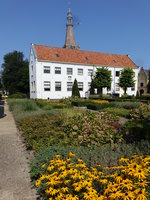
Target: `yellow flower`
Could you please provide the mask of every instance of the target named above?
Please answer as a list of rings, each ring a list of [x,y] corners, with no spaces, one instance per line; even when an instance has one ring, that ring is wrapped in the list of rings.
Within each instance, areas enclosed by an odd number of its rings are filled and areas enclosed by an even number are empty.
[[[69,155],[70,157],[74,157],[76,155],[74,153],[70,152]]]
[[[54,168],[54,166],[48,166],[47,171],[52,171]]]
[[[37,180],[35,183],[36,188],[37,187],[41,184],[41,180]]]
[[[64,193],[68,192],[68,187],[63,187],[62,186],[61,191]]]
[[[40,167],[43,168],[45,167],[45,164],[44,164]]]

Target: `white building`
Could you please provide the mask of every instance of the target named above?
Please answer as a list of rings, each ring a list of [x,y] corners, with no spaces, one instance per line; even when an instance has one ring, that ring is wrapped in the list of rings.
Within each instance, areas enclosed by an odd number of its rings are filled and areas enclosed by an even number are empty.
[[[30,81],[30,98],[47,99],[59,99],[71,96],[72,92],[72,86],[75,79],[77,79],[78,83],[78,87],[80,92],[81,97],[85,97],[89,90],[91,81],[91,77],[95,72],[97,68],[103,67],[107,67],[111,72],[112,78],[112,82],[111,87],[108,91],[107,87],[103,90],[104,94],[111,93],[115,93],[120,96],[124,93],[122,89],[117,85],[120,73],[123,68],[128,67],[132,68],[135,73],[135,87],[131,88],[128,88],[127,93],[130,95],[136,95],[137,89],[137,80],[139,70],[135,63],[126,55],[109,54],[79,50],[79,46],[76,45],[74,36],[72,18],[72,14],[70,10],[67,14],[67,24],[66,39],[64,47],[65,48],[61,48],[31,44],[30,57],[29,69]]]

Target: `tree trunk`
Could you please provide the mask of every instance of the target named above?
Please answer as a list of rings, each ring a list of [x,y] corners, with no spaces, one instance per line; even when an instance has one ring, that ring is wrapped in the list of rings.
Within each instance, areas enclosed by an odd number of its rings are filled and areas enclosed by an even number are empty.
[[[99,90],[99,96],[102,97],[102,89],[104,88],[100,87]]]

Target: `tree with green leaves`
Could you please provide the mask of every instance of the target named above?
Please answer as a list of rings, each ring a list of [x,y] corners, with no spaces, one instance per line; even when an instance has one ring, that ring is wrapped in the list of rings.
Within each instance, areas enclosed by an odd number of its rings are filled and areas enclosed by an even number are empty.
[[[103,88],[110,87],[112,79],[111,77],[111,73],[108,69],[107,67],[103,67],[101,68],[97,68],[97,70],[93,80],[95,86],[98,90],[99,95],[102,96],[102,94]]]
[[[4,62],[2,65],[2,82],[4,85],[4,87],[9,94],[13,94],[18,92],[25,93],[29,93],[29,63],[27,59],[25,60],[24,61],[24,56],[22,52],[14,51],[10,53],[9,53],[4,56]]]
[[[94,95],[95,93],[95,87],[93,78],[91,78],[90,93],[90,95]]]
[[[124,94],[126,94],[128,86],[129,87],[134,87],[135,83],[134,78],[134,73],[133,69],[132,69],[128,67],[129,68],[123,68],[125,69],[121,70],[121,75],[120,73],[119,81],[118,85],[124,90]]]
[[[80,93],[79,92],[77,80],[75,78],[74,83],[72,89],[72,97],[79,97],[80,99]]]

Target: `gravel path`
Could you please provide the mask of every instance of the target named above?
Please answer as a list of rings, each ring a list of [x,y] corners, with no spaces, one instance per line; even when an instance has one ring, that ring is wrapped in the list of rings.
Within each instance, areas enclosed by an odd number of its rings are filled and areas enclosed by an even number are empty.
[[[31,182],[29,174],[29,169],[27,157],[27,153],[18,131],[15,124],[12,114],[9,112],[7,104],[5,104],[5,112],[6,116],[2,118],[0,118],[0,200],[35,200],[37,199],[36,190],[32,188]]]

